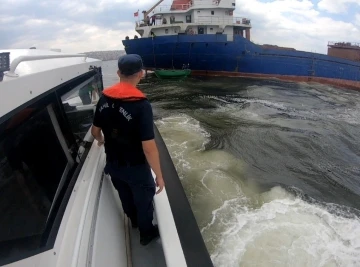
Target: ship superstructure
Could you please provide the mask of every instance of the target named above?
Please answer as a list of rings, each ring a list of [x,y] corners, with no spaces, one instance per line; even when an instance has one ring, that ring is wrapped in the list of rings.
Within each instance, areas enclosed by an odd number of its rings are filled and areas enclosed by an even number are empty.
[[[142,15],[137,13],[139,19],[136,23],[135,30],[140,34],[140,38],[136,35],[133,40],[128,37],[122,42],[127,53],[136,53],[142,56],[146,69],[181,69],[184,65],[189,66],[192,74],[252,77],[265,78],[276,78],[295,81],[311,81],[343,86],[360,90],[360,46],[355,43],[329,42],[328,55],[297,50],[292,48],[266,44],[259,45],[252,42],[250,31],[252,26],[250,18],[233,16],[237,6],[235,0],[173,0],[172,5],[161,5],[164,0],[160,0],[147,11],[142,11]]]
[[[142,20],[138,21],[136,25],[136,30],[141,37],[164,36],[187,34],[189,35],[224,34],[228,35],[228,40],[231,41],[231,37],[235,35],[243,36],[250,41],[250,32],[251,24],[248,18],[233,16],[236,4],[235,0],[174,0],[172,5],[160,5],[163,1],[161,0],[148,11],[143,11],[143,16]]]

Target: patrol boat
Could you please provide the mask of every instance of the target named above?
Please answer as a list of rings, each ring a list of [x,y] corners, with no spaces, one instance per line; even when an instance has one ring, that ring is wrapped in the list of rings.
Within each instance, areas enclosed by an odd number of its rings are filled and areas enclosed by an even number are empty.
[[[166,147],[157,129],[156,135],[166,188],[154,198],[155,214],[161,237],[146,246],[140,246],[138,230],[132,229],[122,209],[120,199],[109,178],[103,171],[105,163],[104,146],[99,147],[89,132],[96,104],[103,91],[101,61],[81,54],[68,54],[47,50],[21,49],[19,50],[0,50],[0,232],[0,266],[18,267],[74,267],[97,266],[115,267],[162,266],[174,267],[191,266],[213,266],[192,211]]]
[[[171,0],[171,5],[160,5],[164,0],[160,0],[148,10],[142,12],[143,18],[137,11],[134,15],[137,19],[135,29],[141,37],[132,39],[128,37],[122,41],[127,54],[136,53],[142,57],[146,68],[150,70],[163,69],[181,69],[181,65],[188,64],[192,74],[197,75],[231,76],[264,78],[274,78],[292,81],[316,82],[347,87],[360,90],[360,44],[347,42],[328,42],[328,55],[294,50],[296,49],[274,45],[258,45],[251,41],[251,32],[252,24],[250,18],[235,16],[236,0]]]

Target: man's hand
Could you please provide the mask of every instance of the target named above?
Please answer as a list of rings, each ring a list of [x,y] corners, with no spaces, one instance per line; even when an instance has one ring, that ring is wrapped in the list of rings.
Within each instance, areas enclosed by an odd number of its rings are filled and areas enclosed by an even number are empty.
[[[100,141],[99,140],[97,144],[100,148],[104,143],[104,140]]]
[[[93,125],[91,129],[91,133],[93,136],[98,142],[97,144],[99,147],[103,145],[104,143],[104,137],[101,132],[101,128],[97,127]]]
[[[156,180],[156,186],[159,187],[158,191],[155,193],[158,194],[163,190],[164,186],[165,186],[164,181],[162,177],[156,177],[155,182]]]
[[[156,181],[156,186],[160,189],[155,193],[158,194],[163,190],[164,186],[164,182],[161,170],[160,164],[159,155],[156,143],[154,139],[146,141],[142,141],[142,145],[144,153],[149,164],[156,176],[155,183]]]

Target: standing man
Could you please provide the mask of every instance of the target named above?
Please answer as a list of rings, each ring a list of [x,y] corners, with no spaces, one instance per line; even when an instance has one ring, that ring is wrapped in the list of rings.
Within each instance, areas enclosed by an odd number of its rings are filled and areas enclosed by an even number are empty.
[[[160,193],[164,187],[157,146],[154,139],[153,116],[151,105],[142,92],[136,87],[143,75],[143,65],[141,57],[135,54],[130,54],[122,57],[118,60],[118,74],[120,82],[104,90],[102,95],[98,102],[91,131],[99,146],[105,144],[106,162],[105,173],[110,174],[112,182],[119,194],[125,214],[129,217],[134,228],[139,227],[141,244],[146,245],[159,236],[158,228],[152,224],[153,216],[153,198],[155,194],[155,185],[151,170],[156,174],[156,184],[159,188],[156,194]]]

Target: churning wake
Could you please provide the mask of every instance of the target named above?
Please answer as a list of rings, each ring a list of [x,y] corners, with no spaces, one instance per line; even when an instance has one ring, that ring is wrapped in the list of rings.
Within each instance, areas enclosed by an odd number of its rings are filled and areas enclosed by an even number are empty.
[[[202,234],[215,266],[221,267],[252,266],[360,266],[360,219],[344,207],[339,205],[322,203],[303,198],[301,192],[295,188],[286,189],[280,186],[276,186],[264,191],[254,182],[250,179],[245,179],[247,164],[224,150],[216,149],[205,149],[206,145],[211,139],[210,134],[201,126],[200,122],[188,115],[182,114],[159,119],[156,123],[171,155],[201,230]],[[281,109],[285,107],[278,103],[274,108]],[[261,105],[273,105],[269,102],[262,102]],[[219,108],[218,112],[225,111]]]

